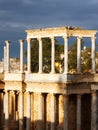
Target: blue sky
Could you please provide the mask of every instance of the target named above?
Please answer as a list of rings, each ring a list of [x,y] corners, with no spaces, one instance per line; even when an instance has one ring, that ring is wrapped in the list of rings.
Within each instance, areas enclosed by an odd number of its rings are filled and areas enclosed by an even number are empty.
[[[19,52],[14,48],[18,48],[15,46],[19,46],[18,41],[20,39],[25,39],[26,37],[25,29],[41,28],[46,27],[64,26],[68,26],[81,27],[85,29],[93,29],[97,30],[98,28],[98,0],[0,0],[0,40],[1,46],[4,45],[4,41],[7,40],[11,40],[11,47],[13,43],[13,48],[12,46],[13,55]],[[2,50],[0,46],[0,55],[2,55]]]

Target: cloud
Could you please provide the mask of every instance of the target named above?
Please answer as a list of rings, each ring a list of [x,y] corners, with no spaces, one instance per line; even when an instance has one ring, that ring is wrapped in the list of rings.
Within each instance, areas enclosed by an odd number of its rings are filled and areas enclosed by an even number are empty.
[[[39,0],[41,1],[37,0],[15,0],[1,0],[0,3],[0,23],[1,29],[0,27],[0,32],[1,34],[4,29],[4,31],[9,30],[9,32],[15,32],[15,30],[20,33],[26,29],[38,28],[41,27],[60,26],[67,26],[65,25],[72,26],[82,26],[83,28],[94,29],[98,27],[98,14],[97,0],[91,0],[87,1],[83,0],[74,0],[74,2],[71,0]],[[7,35],[3,36],[6,37],[6,36]]]

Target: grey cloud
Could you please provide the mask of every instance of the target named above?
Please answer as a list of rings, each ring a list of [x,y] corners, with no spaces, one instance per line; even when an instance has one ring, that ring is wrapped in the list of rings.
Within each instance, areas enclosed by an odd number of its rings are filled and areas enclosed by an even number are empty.
[[[97,5],[97,0],[92,0],[86,1],[82,0],[73,0],[75,1],[69,0],[20,0],[1,0],[0,3],[0,25],[1,27],[0,32],[5,31],[15,32],[19,32],[19,33],[25,30],[26,29],[36,28],[39,27],[58,26],[67,26],[65,25],[74,26],[81,26],[85,28],[87,27],[92,28],[97,28],[98,24],[97,20],[98,14],[97,15],[98,10]],[[9,33],[8,35],[10,35]],[[13,37],[14,39],[14,36]]]

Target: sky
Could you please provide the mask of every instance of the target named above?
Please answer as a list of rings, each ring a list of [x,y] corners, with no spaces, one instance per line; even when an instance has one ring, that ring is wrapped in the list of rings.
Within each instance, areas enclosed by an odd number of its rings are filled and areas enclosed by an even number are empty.
[[[2,55],[3,51],[2,47],[4,44],[6,39],[11,41],[11,47],[13,44],[12,51],[12,55],[19,54],[19,51],[15,48],[19,47],[18,40],[21,39],[26,39],[26,34],[25,30],[30,29],[48,27],[68,26],[79,27],[81,27],[85,29],[92,29],[97,30],[98,28],[98,0],[0,0],[0,47],[0,55]]]

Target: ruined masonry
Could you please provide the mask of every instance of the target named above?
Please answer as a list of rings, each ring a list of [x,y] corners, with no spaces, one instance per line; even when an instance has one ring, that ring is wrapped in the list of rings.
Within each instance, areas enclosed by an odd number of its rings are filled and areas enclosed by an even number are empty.
[[[80,28],[72,27],[58,27],[56,28],[44,28],[40,29],[26,30],[27,36],[26,38],[27,42],[27,69],[28,70],[24,71],[23,66],[23,60],[24,52],[23,48],[24,44],[24,40],[19,40],[20,44],[20,71],[16,73],[10,71],[10,61],[9,63],[10,55],[10,41],[5,41],[6,45],[4,48],[4,72],[0,74],[0,130],[98,130],[98,90],[98,74],[96,73],[95,54],[95,43],[97,30],[84,30]],[[91,38],[91,61],[92,59],[91,73],[83,74],[81,68],[81,38]],[[70,37],[76,37],[77,41],[77,73],[73,74],[68,72],[68,41]],[[61,73],[55,73],[55,37],[62,37],[64,40],[64,71]],[[43,47],[42,38],[51,38],[51,73],[43,73],[43,54],[42,49]],[[39,68],[38,73],[31,73],[31,41],[36,38],[39,42]]]

